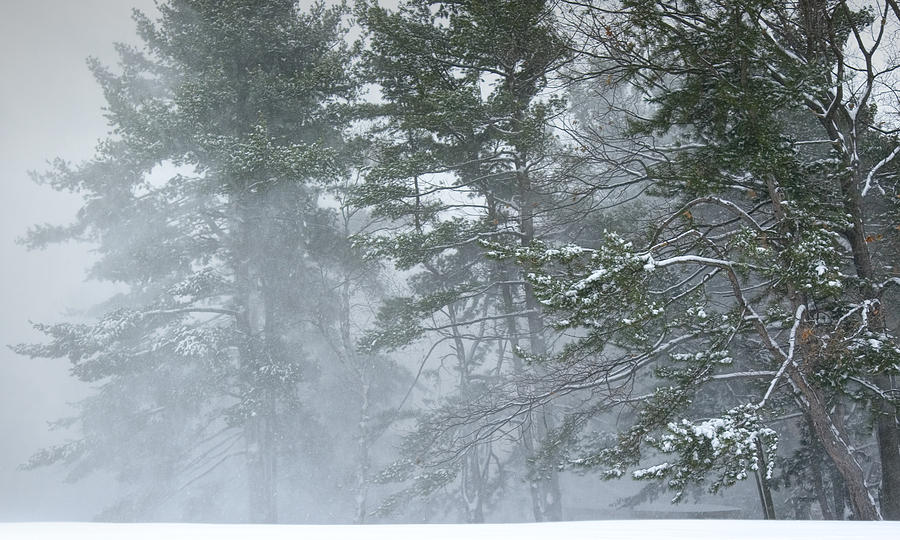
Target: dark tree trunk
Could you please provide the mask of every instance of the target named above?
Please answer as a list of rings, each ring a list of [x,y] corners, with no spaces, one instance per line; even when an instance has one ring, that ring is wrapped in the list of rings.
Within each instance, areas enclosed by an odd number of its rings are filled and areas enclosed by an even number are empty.
[[[767,467],[767,460],[764,448],[761,442],[757,440],[756,445],[759,458],[758,468],[756,474],[757,485],[764,519],[771,520],[776,519],[775,510],[770,487],[769,481],[766,475]]]
[[[885,519],[900,520],[900,428],[897,424],[896,410],[892,404],[883,399],[876,399],[876,428],[881,467],[881,513]],[[862,199],[859,191],[861,182],[857,166],[855,174],[849,175],[841,184],[845,211],[851,219],[852,228],[844,232],[850,243],[858,277],[863,281],[862,293],[865,299],[877,299],[877,292],[873,286],[873,281],[876,277],[866,238],[862,207]],[[875,306],[870,316],[870,326],[877,331],[884,331],[886,327],[882,306]],[[891,389],[891,377],[885,374],[875,375],[874,384],[883,391]]]
[[[834,463],[846,488],[856,518],[863,520],[880,520],[881,516],[865,484],[863,470],[853,455],[843,431],[830,417],[821,392],[808,385],[804,376],[796,370],[790,377],[806,401],[809,418],[815,434],[821,442],[826,452]]]

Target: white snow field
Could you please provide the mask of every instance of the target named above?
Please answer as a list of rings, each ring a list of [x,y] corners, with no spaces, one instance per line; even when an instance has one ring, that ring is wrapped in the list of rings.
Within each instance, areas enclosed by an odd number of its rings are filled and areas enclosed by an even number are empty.
[[[461,525],[269,525],[185,524],[170,523],[132,524],[50,522],[44,523],[0,523],[0,540],[146,540],[342,540],[346,539],[377,540],[468,540],[491,539],[540,540],[632,540],[729,540],[733,539],[800,540],[862,539],[867,540],[900,540],[900,522],[800,521],[706,520],[622,520],[618,521],[580,521],[572,522]]]

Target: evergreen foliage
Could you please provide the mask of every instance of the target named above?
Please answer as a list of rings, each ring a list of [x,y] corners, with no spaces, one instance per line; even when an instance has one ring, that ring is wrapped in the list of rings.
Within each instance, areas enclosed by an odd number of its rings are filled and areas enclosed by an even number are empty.
[[[95,244],[99,257],[89,277],[116,283],[121,290],[84,320],[35,325],[48,339],[14,347],[23,356],[69,359],[74,377],[97,387],[64,426],[79,426],[81,438],[37,452],[25,467],[65,463],[73,480],[97,470],[113,471],[126,489],[104,519],[234,519],[238,507],[249,521],[393,519],[484,521],[517,504],[538,521],[563,519],[565,471],[647,481],[630,504],[667,489],[676,503],[701,487],[716,493],[754,479],[764,517],[900,519],[900,446],[895,379],[900,373],[897,300],[900,197],[894,40],[900,33],[900,7],[892,0],[865,7],[838,0],[697,0],[685,1],[403,0],[395,9],[359,0],[352,9],[282,0],[170,0],[159,5],[159,20],[134,13],[143,48],[119,46],[119,69],[89,63],[107,98],[110,134],[84,164],[56,160],[36,180],[84,198],[74,223],[35,226],[23,240],[32,249],[74,239]],[[359,43],[349,43],[348,20],[362,31]]]

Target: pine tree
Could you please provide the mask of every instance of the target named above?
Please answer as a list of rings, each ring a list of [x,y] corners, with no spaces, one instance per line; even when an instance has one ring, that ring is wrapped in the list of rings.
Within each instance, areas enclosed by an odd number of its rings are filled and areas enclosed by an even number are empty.
[[[548,119],[561,110],[562,102],[547,89],[550,76],[566,59],[565,46],[555,31],[552,7],[545,2],[440,2],[410,1],[393,13],[372,5],[360,5],[359,12],[369,35],[368,73],[379,88],[384,102],[373,109],[385,140],[358,198],[403,227],[398,234],[369,238],[373,252],[393,258],[402,269],[421,265],[426,270],[411,281],[414,295],[388,304],[381,319],[387,325],[369,342],[379,347],[404,345],[429,330],[421,321],[440,313],[442,323],[429,328],[449,342],[457,365],[459,399],[466,404],[498,382],[505,355],[521,373],[521,353],[542,356],[548,352],[540,308],[529,284],[523,281],[515,267],[485,258],[479,240],[527,245],[537,234],[538,223],[553,211],[552,197],[542,192],[553,141],[548,129]],[[459,477],[468,520],[481,521],[489,487],[483,482],[495,471],[500,478],[502,466],[492,464],[491,441],[466,442],[464,436],[453,443],[472,446],[459,453],[456,472],[437,475],[443,480]],[[555,468],[529,479],[535,520],[561,519],[561,500]],[[553,415],[537,413],[523,421],[520,440],[527,458],[534,459]],[[496,370],[489,376],[483,373],[488,356],[496,356]]]
[[[118,422],[102,419],[105,410],[117,411],[148,450],[164,439],[170,452],[150,457],[156,468],[145,472],[152,494],[133,504],[135,511],[111,515],[121,520],[142,515],[147,502],[161,503],[173,495],[204,496],[198,485],[241,482],[249,495],[248,518],[252,521],[277,521],[279,480],[315,431],[315,421],[299,398],[298,387],[313,371],[303,349],[303,314],[314,306],[312,269],[317,236],[333,228],[334,213],[318,203],[322,186],[345,175],[341,154],[342,131],[348,122],[345,105],[357,87],[345,69],[351,54],[342,37],[341,10],[316,5],[303,14],[293,1],[175,0],[158,6],[162,17],[155,23],[139,12],[134,15],[145,50],[120,47],[121,73],[117,74],[92,61],[91,66],[107,97],[111,137],[100,143],[95,159],[74,167],[60,161],[40,179],[56,189],[79,192],[86,202],[72,226],[35,228],[26,240],[32,247],[72,238],[96,242],[101,257],[92,270],[92,277],[124,284],[126,291],[111,301],[97,323],[38,325],[50,338],[50,343],[18,347],[19,353],[45,357],[69,357],[78,379],[101,384],[98,395],[87,400],[81,419],[86,438],[38,457],[36,463],[77,457],[79,463],[125,471],[141,464],[104,463],[101,456],[130,444]],[[242,475],[222,475],[220,465],[239,458],[246,464]],[[126,422],[130,416],[145,419],[144,423]]]
[[[871,66],[873,48],[858,37],[874,20],[868,12],[853,12],[847,5],[702,2],[675,6],[652,2],[626,2],[611,10],[598,5],[579,8],[578,16],[592,18],[585,50],[597,69],[588,76],[633,81],[651,107],[647,115],[633,117],[631,136],[646,136],[648,142],[622,170],[650,186],[662,206],[649,233],[609,234],[598,246],[530,246],[515,253],[524,264],[545,268],[530,278],[562,328],[579,328],[585,335],[561,353],[570,375],[550,391],[562,393],[605,388],[594,410],[639,403],[632,428],[619,435],[617,444],[605,447],[602,439],[583,438],[570,460],[578,467],[605,467],[606,474],[617,477],[642,460],[648,449],[669,459],[652,467],[632,471],[637,478],[665,481],[679,499],[686,486],[715,474],[710,488],[720,489],[761,470],[771,477],[777,433],[767,424],[791,401],[809,420],[812,431],[838,470],[857,519],[879,519],[879,509],[867,487],[852,432],[842,422],[840,402],[848,398],[874,404],[882,464],[882,510],[892,515],[892,459],[895,405],[885,392],[900,357],[896,338],[887,332],[878,308],[882,278],[875,276],[866,247],[876,236],[867,232],[862,201],[879,169],[895,157],[882,149],[864,157],[863,140],[880,138],[869,99],[881,73]],[[744,379],[754,399],[709,404],[710,385]],[[848,72],[859,67],[843,47],[855,48],[863,57],[858,80],[848,79]],[[590,413],[572,416],[566,429],[576,433]],[[884,25],[875,19],[876,48]],[[651,139],[662,136],[675,144],[662,145]],[[744,346],[756,352],[750,357],[740,354]],[[637,399],[630,389],[650,391]],[[810,17],[825,24],[809,27]]]

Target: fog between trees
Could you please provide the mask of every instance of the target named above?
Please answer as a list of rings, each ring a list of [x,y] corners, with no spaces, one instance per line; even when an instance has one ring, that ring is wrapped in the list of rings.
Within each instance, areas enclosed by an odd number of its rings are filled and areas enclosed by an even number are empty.
[[[385,7],[364,0],[348,6],[269,1],[172,0],[133,15],[140,44],[118,46],[119,64],[88,63],[106,98],[110,134],[84,162],[55,161],[32,176],[47,188],[77,194],[82,204],[74,220],[33,226],[21,240],[30,249],[83,240],[98,251],[89,276],[119,290],[83,316],[35,323],[44,339],[13,346],[20,355],[70,363],[71,376],[93,388],[72,416],[57,421],[73,438],[37,451],[24,467],[61,467],[73,482],[104,473],[115,478],[114,501],[97,518],[118,521],[356,522],[545,520],[632,516],[652,500],[726,504],[733,518],[900,519],[900,434],[897,423],[897,251],[900,239],[895,43],[900,11],[894,0],[867,5],[841,2],[718,2],[411,1]]]

